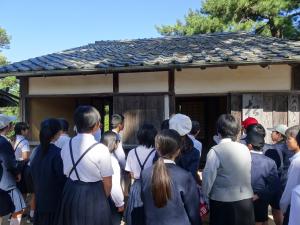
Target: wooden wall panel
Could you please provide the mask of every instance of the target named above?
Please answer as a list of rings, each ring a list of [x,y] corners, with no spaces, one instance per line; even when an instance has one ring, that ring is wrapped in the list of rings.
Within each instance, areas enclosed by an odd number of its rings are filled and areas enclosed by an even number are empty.
[[[164,95],[155,95],[157,96],[147,95],[139,96],[138,94],[133,96],[115,96],[113,101],[113,105],[114,113],[122,113],[125,117],[125,127],[123,133],[123,140],[124,144],[137,144],[136,134],[140,126],[145,122],[151,123],[158,129],[160,128],[160,124],[164,119],[165,115],[164,110],[165,106],[164,105]]]
[[[299,95],[295,94],[290,94],[288,100],[288,126],[291,127],[289,126],[299,125],[299,121],[300,117],[299,112]]]
[[[273,95],[269,94],[264,94],[263,97],[263,111],[262,120],[258,122],[260,122],[266,130],[266,137],[265,139],[266,143],[270,143],[272,142],[271,137],[271,131],[268,130],[268,128],[272,128],[273,126]]]
[[[243,97],[243,104],[242,102],[243,107],[242,111],[243,113],[242,120],[246,119],[244,118],[252,117],[256,118],[259,121],[261,121],[263,116],[263,95],[261,94],[244,94]]]
[[[281,94],[283,95],[274,95],[273,100],[273,125],[282,124],[286,124],[287,126],[288,114],[288,95],[287,95]]]
[[[230,107],[231,113],[237,120],[241,122],[242,120],[242,95],[240,94],[231,94],[230,97]]]

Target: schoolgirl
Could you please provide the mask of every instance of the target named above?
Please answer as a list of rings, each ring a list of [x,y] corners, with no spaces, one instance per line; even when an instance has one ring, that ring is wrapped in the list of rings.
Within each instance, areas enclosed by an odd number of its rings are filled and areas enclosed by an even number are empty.
[[[147,225],[171,225],[200,225],[201,221],[199,209],[200,200],[197,190],[197,185],[193,177],[190,173],[176,165],[175,162],[176,157],[180,154],[181,138],[179,134],[174,130],[163,130],[155,137],[155,145],[160,157],[153,166],[144,170],[141,175],[142,193],[142,197],[144,205],[145,219]]]
[[[31,173],[35,192],[36,206],[34,217],[34,225],[51,225],[56,224],[57,215],[58,213],[57,209],[59,208],[63,189],[66,179],[66,178],[63,172],[63,165],[62,160],[60,154],[61,149],[54,145],[54,143],[58,138],[62,129],[58,120],[53,118],[44,120],[41,124],[39,137],[40,144],[35,151],[35,156],[30,164]]]
[[[117,158],[115,154],[115,152],[118,147],[119,141],[120,143],[119,136],[119,135],[114,132],[110,131],[103,133],[101,141],[105,146],[107,146],[111,154],[111,159],[114,175],[113,173],[112,180],[112,186],[111,195],[109,201],[111,209],[113,225],[120,225],[121,223],[122,216],[124,209],[124,196],[123,191],[121,185],[121,169]]]
[[[126,164],[125,170],[130,172],[131,176],[134,181],[132,185],[130,190],[128,202],[125,213],[125,220],[127,225],[142,225],[144,217],[143,216],[143,212],[141,209],[142,203],[140,195],[141,193],[140,177],[141,171],[151,166],[155,155],[155,138],[157,131],[153,125],[147,124],[142,125],[137,134],[137,138],[139,143],[139,146],[129,152],[127,159]]]
[[[15,157],[13,148],[6,136],[9,131],[10,131],[11,127],[11,122],[17,118],[1,114],[0,117],[0,159],[1,165],[3,169],[2,175],[2,179],[0,181],[0,189],[1,189],[9,194],[12,201],[15,209],[13,213],[11,218],[10,225],[20,225],[23,211],[26,207],[24,200],[21,193],[16,185],[16,181],[20,181],[20,172],[18,169],[17,162]],[[3,206],[1,202],[0,207],[1,209],[4,205]]]
[[[61,154],[63,161],[64,172],[68,179],[64,188],[58,224],[61,225],[112,225],[109,203],[107,198],[110,194],[112,185],[112,177],[113,171],[111,163],[111,156],[108,148],[104,145],[96,141],[93,135],[98,129],[100,124],[100,114],[93,106],[79,106],[74,113],[74,121],[78,134],[68,142],[62,149]]]

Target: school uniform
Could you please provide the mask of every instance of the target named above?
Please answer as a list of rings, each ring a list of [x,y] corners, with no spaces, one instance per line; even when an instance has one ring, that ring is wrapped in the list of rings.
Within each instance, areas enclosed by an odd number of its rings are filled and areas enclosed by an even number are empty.
[[[119,141],[118,147],[115,151],[115,155],[118,160],[121,167],[122,170],[123,168],[123,171],[126,165],[126,159],[124,149],[123,150],[122,138],[120,134],[121,133],[115,132],[117,131],[113,129],[112,131],[118,135],[119,137],[120,143]]]
[[[60,154],[60,149],[51,142],[48,151],[45,155],[39,145],[36,150],[36,154],[33,160],[30,165],[31,173],[35,192],[36,200],[36,208],[34,218],[34,225],[49,225],[56,224],[57,214],[58,213],[57,209],[59,208],[62,195],[63,188],[66,180],[66,178],[63,172],[63,165],[62,160]]]
[[[254,206],[254,213],[256,222],[264,222],[268,220],[268,207],[269,203],[274,197],[280,187],[280,183],[279,179],[276,165],[274,161],[266,156],[261,152],[255,151],[251,151],[251,184],[254,194],[258,195],[259,199],[253,202]]]
[[[112,225],[109,203],[104,190],[103,181],[102,183],[103,177],[109,177],[113,175],[113,171],[111,163],[111,158],[110,153],[106,146],[97,142],[92,134],[80,133],[70,140],[69,145],[64,145],[61,151],[61,155],[63,162],[64,173],[68,178],[63,191],[61,207],[59,215],[58,225]]]
[[[62,149],[65,144],[69,142],[70,138],[67,134],[64,133],[60,135],[60,136],[54,143],[58,148]]]
[[[9,214],[10,213],[14,212],[14,206],[12,201],[8,193],[5,191],[1,189],[0,190],[0,217],[2,217]],[[1,182],[3,171],[2,164],[2,161],[0,161],[0,180]]]
[[[110,199],[109,203],[111,208],[112,218],[113,225],[120,225],[122,217],[122,214],[118,212],[118,208],[124,206],[124,196],[123,191],[121,185],[121,169],[118,161],[114,153],[111,153],[111,160],[113,171],[112,182],[112,186]]]
[[[145,146],[138,146],[138,147],[130,151],[127,158],[125,170],[133,174],[135,180],[131,187],[128,201],[127,206],[125,212],[125,217],[126,225],[143,225],[143,213],[141,212],[141,208],[143,204],[141,198],[141,187],[140,176],[142,171],[148,167],[152,166],[154,157],[156,152],[154,148],[148,148]]]
[[[287,225],[299,225],[300,217],[300,184],[293,189],[291,199],[291,206],[289,220],[289,224]]]
[[[170,160],[164,160],[171,180],[171,198],[163,208],[157,208],[154,204],[152,193],[152,176],[153,166],[144,170],[141,177],[142,195],[143,205],[144,203],[145,220],[147,225],[171,225],[198,225],[202,224],[201,221],[199,208],[200,202],[197,186],[195,181],[190,173],[175,165],[175,162]]]
[[[201,159],[202,147],[202,143],[196,139],[193,135],[188,135],[188,137],[193,141],[193,145],[195,149],[196,148],[199,152],[200,156]]]
[[[200,160],[200,156],[199,152],[196,148],[192,147],[194,148],[184,152],[182,150],[180,154],[176,159],[176,164],[180,167],[191,173],[196,180],[197,174],[197,173],[199,166]]]
[[[7,139],[6,137],[1,135],[0,138],[0,160],[3,171],[2,173],[2,177],[0,181],[0,189],[8,193],[13,203],[15,208],[14,212],[18,212],[21,211],[26,208],[26,206],[22,195],[16,185],[16,177],[20,172],[18,168],[18,164],[15,157],[13,148],[11,144]],[[0,204],[0,208],[2,208],[2,204]]]

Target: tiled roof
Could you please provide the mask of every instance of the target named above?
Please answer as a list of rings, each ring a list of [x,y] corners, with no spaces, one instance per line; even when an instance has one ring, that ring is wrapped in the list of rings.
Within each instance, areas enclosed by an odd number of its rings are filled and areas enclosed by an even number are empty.
[[[300,62],[300,42],[294,42],[282,39],[270,38],[255,35],[247,33],[221,33],[217,34],[209,34],[189,36],[171,37],[167,37],[144,39],[112,41],[98,41],[92,44],[34,58],[14,63],[0,67],[0,73],[36,72],[51,71],[58,71],[97,70],[97,71],[113,69],[117,71],[126,68],[139,68],[163,66],[200,66],[240,64],[255,64],[289,62]]]

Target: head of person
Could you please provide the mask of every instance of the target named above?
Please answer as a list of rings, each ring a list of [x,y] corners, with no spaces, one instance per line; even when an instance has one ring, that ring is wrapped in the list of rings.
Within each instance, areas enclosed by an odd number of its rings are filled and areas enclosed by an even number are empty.
[[[269,129],[272,133],[271,134],[271,138],[273,142],[273,143],[277,143],[281,141],[284,141],[286,139],[285,132],[287,131],[288,127],[286,125],[282,124],[279,124],[273,128]]]
[[[49,147],[51,142],[55,142],[59,137],[61,133],[62,132],[60,123],[58,119],[54,118],[48,118],[50,119],[46,119],[40,123],[40,131],[39,135],[40,145],[43,155],[45,155],[48,153]]]
[[[119,135],[112,131],[108,131],[104,133],[101,137],[101,143],[108,147],[108,148],[111,153],[115,151],[118,147],[120,140],[120,139]]]
[[[238,122],[235,118],[235,117],[230,114],[222,114],[218,119],[216,124],[217,126],[217,132],[222,139],[226,138],[230,138],[232,141],[236,141],[237,139],[238,134],[240,130],[240,126]]]
[[[86,106],[80,106],[75,110],[74,117],[74,123],[76,127],[77,133],[87,133],[94,134],[99,129],[100,125],[100,120],[101,118],[99,113],[97,109],[92,106],[88,105],[84,105]]]
[[[288,149],[294,152],[299,151],[300,145],[300,134],[299,136],[300,126],[298,125],[294,126],[293,126],[287,129],[285,133],[286,137],[286,143],[288,147]]]
[[[262,134],[255,132],[252,131],[252,132],[247,133],[246,139],[245,139],[247,146],[249,149],[250,150],[258,151],[262,151],[265,144],[264,136]]]
[[[167,168],[164,162],[164,159],[174,160],[178,155],[180,151],[181,141],[181,136],[174,130],[170,130],[167,129],[160,131],[157,135],[155,139],[155,146],[157,150],[160,157],[154,164],[152,177],[151,184],[151,189],[154,203],[156,207],[160,208],[164,207],[167,203],[170,198],[171,200],[171,179],[167,170]]]
[[[68,132],[69,128],[69,124],[67,120],[63,118],[60,118],[58,119],[61,125],[62,129],[63,132],[66,133]]]
[[[191,131],[192,127],[192,123],[191,118],[183,114],[174,114],[169,121],[169,128],[174,130],[178,132],[181,137],[181,148],[180,148],[182,153],[186,152],[192,149],[193,147],[193,142],[188,136],[188,135]]]
[[[10,132],[13,126],[12,124],[16,119],[16,117],[14,116],[9,116],[4,114],[0,114],[0,133],[4,135],[5,135],[9,132]]]
[[[190,134],[194,136],[195,137],[197,137],[200,132],[200,123],[197,121],[192,121],[192,128],[190,132]]]
[[[124,119],[125,119],[123,115],[119,114],[113,114],[111,120],[111,124],[112,128],[119,131],[119,132],[123,130],[124,128]]]
[[[253,125],[259,124],[258,123],[258,122],[255,118],[251,117],[250,117],[246,118],[246,119],[242,121],[242,128],[243,132],[247,133],[247,130],[248,126]]]
[[[137,134],[137,138],[139,145],[146,146],[144,147],[150,148],[154,148],[155,144],[155,136],[157,135],[157,131],[155,127],[151,124],[144,123],[139,129]]]
[[[25,137],[28,136],[29,131],[30,127],[28,123],[24,122],[17,122],[14,127],[14,131],[15,135],[21,135]]]
[[[168,129],[169,129],[169,119],[164,120],[161,124],[161,130]]]
[[[257,124],[253,124],[248,126],[246,130],[247,136],[248,134],[248,133],[252,132],[257,133],[263,136],[264,138],[266,135],[266,131],[264,127],[260,124],[259,123]]]

